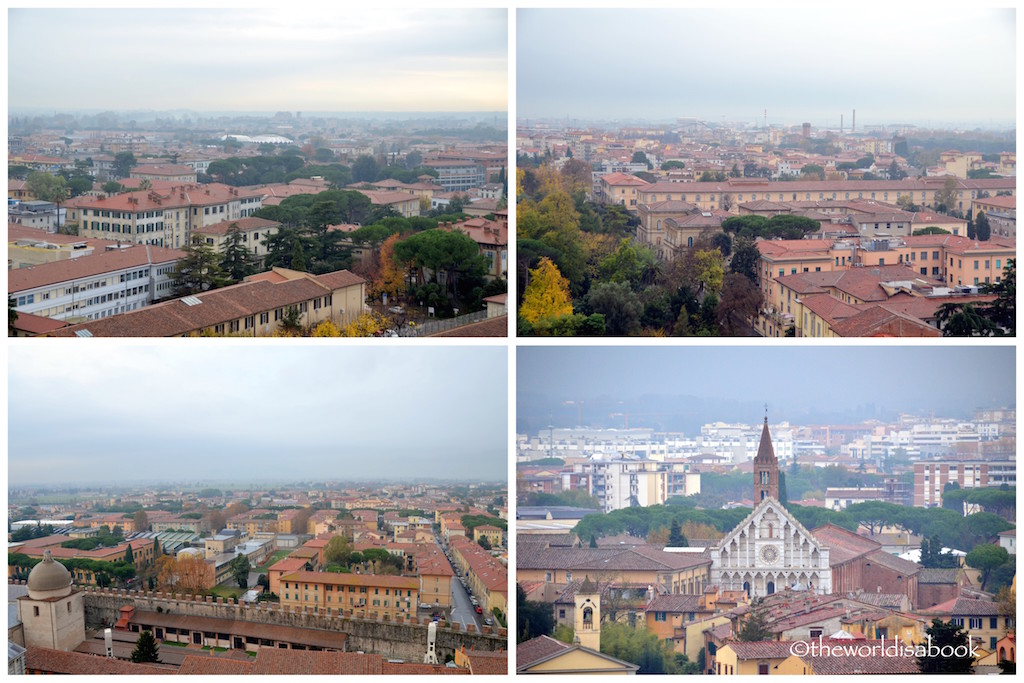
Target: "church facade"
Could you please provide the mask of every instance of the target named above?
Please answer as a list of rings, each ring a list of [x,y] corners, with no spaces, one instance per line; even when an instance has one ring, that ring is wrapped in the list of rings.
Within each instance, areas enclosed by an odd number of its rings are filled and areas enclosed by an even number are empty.
[[[753,512],[719,542],[712,550],[711,583],[725,590],[744,590],[752,597],[763,597],[788,587],[825,594],[832,592],[832,577],[828,549],[788,512],[778,500],[778,463],[774,454],[766,417],[758,452],[753,464],[755,506]]]

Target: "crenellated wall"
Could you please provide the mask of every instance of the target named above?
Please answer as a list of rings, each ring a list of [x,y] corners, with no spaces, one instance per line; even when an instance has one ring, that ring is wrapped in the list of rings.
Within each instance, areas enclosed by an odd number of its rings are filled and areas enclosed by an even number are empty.
[[[219,618],[342,632],[348,636],[346,650],[381,654],[385,657],[420,662],[426,650],[428,618],[422,621],[363,618],[347,615],[341,617],[324,615],[296,609],[283,609],[275,603],[236,604],[232,601],[218,598],[143,591],[107,589],[90,586],[83,588],[86,625],[94,628],[113,625],[119,617],[121,606],[130,605],[139,610]],[[472,626],[465,632],[457,624],[437,628],[436,649],[441,658],[461,648],[492,651],[508,648],[506,630],[484,627],[484,633],[475,633]]]

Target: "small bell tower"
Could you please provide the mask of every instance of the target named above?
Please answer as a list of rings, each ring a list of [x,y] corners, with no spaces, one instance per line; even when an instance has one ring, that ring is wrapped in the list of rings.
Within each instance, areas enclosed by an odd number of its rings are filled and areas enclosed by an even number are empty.
[[[601,621],[600,606],[600,591],[587,575],[575,596],[574,625],[575,636],[574,643],[596,651],[600,651],[600,625]]]

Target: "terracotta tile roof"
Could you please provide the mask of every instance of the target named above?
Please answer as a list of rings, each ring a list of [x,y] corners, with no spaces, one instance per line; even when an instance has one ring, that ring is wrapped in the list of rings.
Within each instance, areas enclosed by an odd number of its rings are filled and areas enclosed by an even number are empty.
[[[645,609],[646,612],[670,612],[674,613],[687,612],[695,612],[706,611],[700,606],[702,596],[698,595],[672,594],[667,595],[659,595],[649,602]]]
[[[925,177],[892,181],[885,180],[867,181],[854,180],[830,181],[771,181],[764,179],[736,178],[721,182],[699,182],[682,184],[674,182],[662,181],[649,185],[641,190],[645,193],[650,192],[684,191],[688,193],[721,192],[741,192],[746,191],[783,193],[790,196],[794,193],[882,191],[931,191],[943,188],[945,177]],[[1015,178],[967,180],[956,178],[959,190],[1004,189],[1015,188]]]
[[[449,667],[441,665],[433,665],[411,662],[404,662],[400,663],[385,661],[384,660],[381,673],[385,675],[470,675],[468,670],[456,667]]]
[[[640,206],[648,212],[692,213],[699,213],[700,209],[697,205],[677,200],[666,200],[642,205]]]
[[[791,649],[794,641],[770,641],[760,641],[744,642],[734,641],[726,644],[736,655],[739,660],[760,659],[785,659],[792,655]]]
[[[200,304],[190,305],[179,299],[156,304],[134,311],[72,326],[59,331],[62,336],[72,336],[77,330],[87,330],[94,336],[178,336],[251,315],[297,304],[320,297],[336,288],[324,283],[364,282],[346,270],[319,276],[299,277],[274,284],[263,280],[248,281],[195,295]]]
[[[15,330],[25,332],[31,335],[42,335],[51,333],[68,325],[66,322],[24,312],[18,312],[18,316],[13,326]]]
[[[166,176],[177,175],[189,175],[197,173],[194,168],[180,164],[150,164],[146,165],[137,165],[131,169],[130,174],[141,175],[162,175]]]
[[[569,645],[546,635],[543,635],[518,644],[516,650],[516,669],[521,669],[559,652],[569,649]]]
[[[523,569],[547,569],[579,571],[673,571],[703,564],[710,563],[710,557],[705,553],[667,553],[655,547],[639,546],[624,548],[577,548],[555,547],[547,548],[532,544],[521,547],[517,559],[517,567]]]
[[[320,284],[333,290],[340,289],[365,283],[365,279],[347,270],[341,270],[315,276],[313,279]]]
[[[892,610],[898,610],[903,608],[907,595],[900,593],[874,593],[866,592],[859,594],[856,598],[858,601]],[[920,568],[915,565],[915,570]]]
[[[380,655],[340,652],[304,651],[264,648],[260,648],[257,654],[253,673],[260,675],[327,675],[331,674],[364,675],[378,675],[383,673],[383,659]]]
[[[609,185],[620,186],[646,186],[651,185],[642,179],[635,176],[623,173],[612,173],[599,176],[601,182]]]
[[[922,320],[897,310],[887,303],[880,305],[870,304],[857,313],[833,324],[833,331],[840,337],[872,337],[876,336],[897,337],[942,337],[941,331]],[[932,317],[939,304],[932,304]]]
[[[860,313],[860,309],[826,293],[814,293],[801,297],[801,301],[804,307],[808,309],[832,325],[839,321]],[[818,288],[814,285],[804,285],[806,291],[812,291]]]
[[[190,655],[185,657],[177,673],[189,675],[241,675],[254,673],[254,662],[204,656]]]
[[[958,597],[939,604],[927,609],[920,610],[923,614],[940,616],[947,615],[952,617],[967,616],[996,616],[1000,614],[1000,609],[998,603],[992,601]]]
[[[799,658],[808,664],[815,675],[890,674],[920,674],[916,658],[911,656],[879,656],[873,653],[880,652],[883,646],[890,647],[891,643],[878,640],[837,640],[822,641],[833,648],[846,646],[850,649],[841,656],[806,655]],[[858,654],[859,650],[871,654]],[[863,648],[875,648],[872,650],[863,650]]]
[[[243,198],[260,197],[264,194],[258,190],[248,190],[244,188],[234,188],[224,184],[212,183],[203,185],[187,183],[179,183],[167,189],[159,190],[152,189],[129,192],[103,198],[97,198],[88,204],[84,204],[81,208],[132,212],[162,210],[192,206],[201,206],[225,203]]]
[[[409,192],[399,191],[381,191],[357,189],[357,191],[369,198],[374,205],[383,205],[399,203],[411,201],[418,201],[418,195]]]
[[[66,674],[146,675],[151,674],[173,674],[177,671],[172,668],[163,668],[148,664],[137,664],[116,659],[75,652],[68,652],[47,648],[28,646],[25,655],[25,666],[28,671],[38,671],[47,673]]]
[[[811,531],[812,536],[830,549],[829,557],[831,566],[842,564],[850,560],[880,549],[880,544],[841,527],[831,524],[826,524]]]
[[[348,636],[344,633],[334,631],[223,618],[197,616],[188,614],[176,614],[136,610],[132,615],[131,623],[152,627],[165,627],[218,633],[303,644],[312,646],[344,650]]]
[[[291,572],[301,570],[309,560],[307,558],[295,557],[285,557],[269,567],[268,571],[274,571]]]
[[[470,672],[474,675],[505,675],[509,673],[508,666],[508,652],[504,650],[498,651],[464,650],[463,655],[469,660],[470,666]]]
[[[490,591],[502,594],[507,594],[508,588],[508,569],[476,543],[465,537],[452,537],[451,545],[465,560],[470,571],[477,576],[482,584]]]
[[[8,271],[8,292],[14,293],[82,278],[91,277],[126,269],[150,265],[171,263],[185,256],[183,251],[147,245],[134,245],[123,249],[105,251],[82,257],[20,268]]]

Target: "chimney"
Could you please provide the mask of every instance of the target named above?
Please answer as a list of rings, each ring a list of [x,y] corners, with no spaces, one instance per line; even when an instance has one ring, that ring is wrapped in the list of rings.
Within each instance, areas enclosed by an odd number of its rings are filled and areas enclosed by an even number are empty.
[[[107,658],[114,659],[112,644],[112,628],[104,628],[104,637],[106,654]]]

